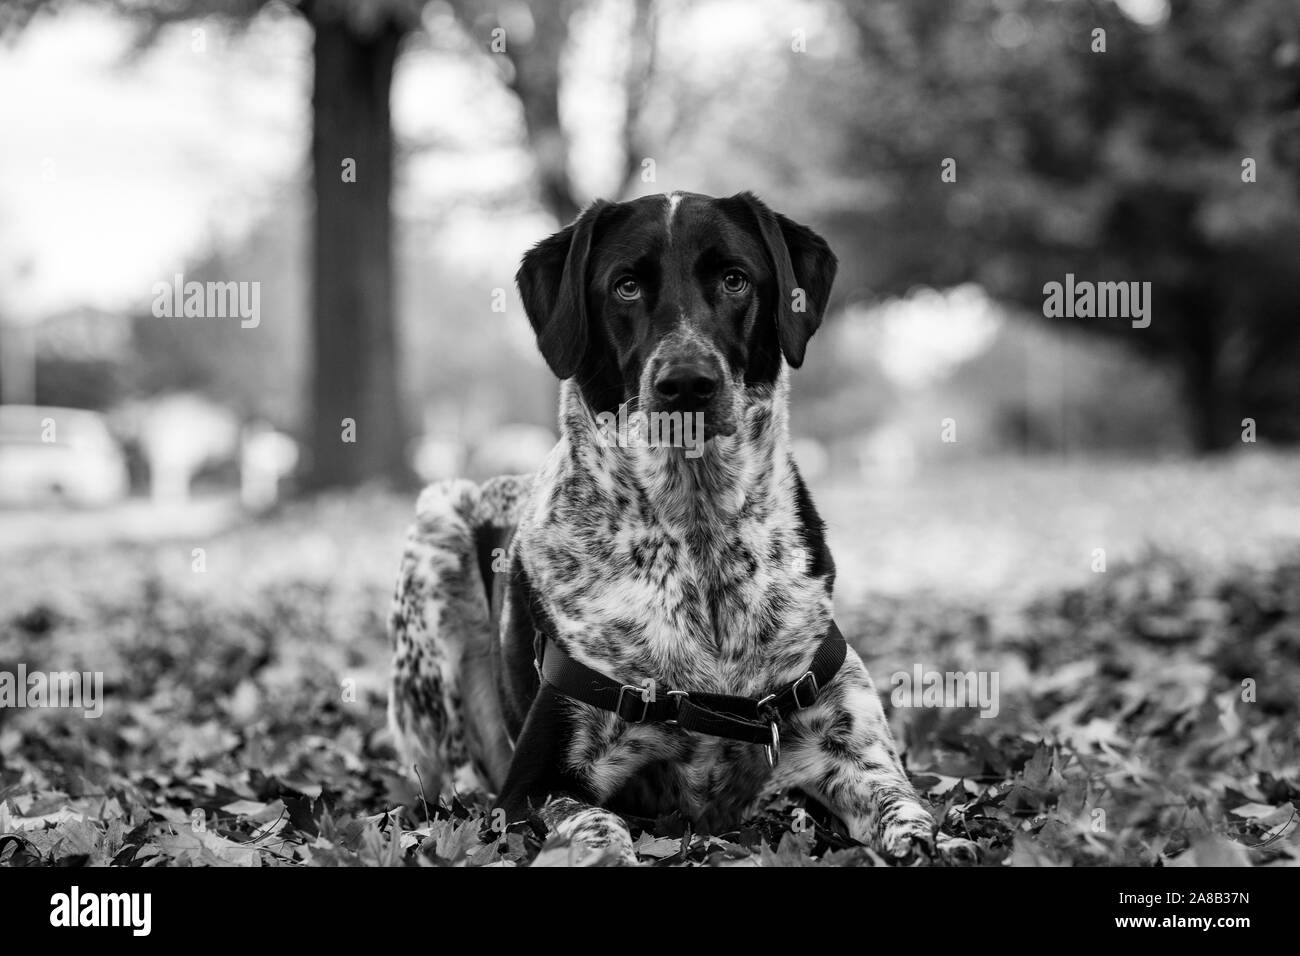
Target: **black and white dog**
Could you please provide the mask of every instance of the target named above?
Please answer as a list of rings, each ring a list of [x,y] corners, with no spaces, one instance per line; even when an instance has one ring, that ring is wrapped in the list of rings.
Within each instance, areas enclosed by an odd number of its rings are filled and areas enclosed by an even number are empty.
[[[391,624],[396,649],[389,718],[403,756],[427,786],[486,784],[513,818],[537,809],[544,823],[571,838],[580,855],[597,852],[634,862],[629,831],[617,811],[648,818],[678,810],[706,829],[737,824],[756,799],[776,788],[798,788],[830,809],[854,836],[899,861],[974,848],[940,835],[906,778],[868,671],[831,622],[834,567],[817,512],[790,454],[787,427],[787,369],[799,367],[828,302],[837,260],[822,238],[744,193],[725,199],[678,193],[589,206],[575,222],[527,252],[516,280],[547,365],[561,380],[560,441],[534,477],[436,483],[422,494],[400,573]],[[702,442],[695,448],[612,439],[608,421],[622,407],[653,415],[699,416]]]

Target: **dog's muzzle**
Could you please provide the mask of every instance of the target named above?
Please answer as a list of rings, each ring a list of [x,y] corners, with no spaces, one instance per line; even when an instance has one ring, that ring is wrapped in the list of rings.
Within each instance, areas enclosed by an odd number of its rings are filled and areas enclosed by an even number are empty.
[[[699,426],[692,432],[706,439],[734,432],[737,401],[733,383],[729,380],[721,357],[715,349],[697,339],[665,343],[648,364],[640,386],[642,408],[654,413],[672,416],[676,419],[691,416],[696,418]]]

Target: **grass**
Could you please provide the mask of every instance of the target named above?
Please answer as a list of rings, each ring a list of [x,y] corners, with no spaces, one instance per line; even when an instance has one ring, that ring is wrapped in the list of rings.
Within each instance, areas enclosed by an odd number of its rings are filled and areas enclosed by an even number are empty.
[[[1300,861],[1300,742],[1300,485],[1296,458],[1261,454],[1203,464],[970,464],[891,486],[846,479],[816,489],[840,567],[836,616],[875,674],[915,783],[947,830],[980,843],[984,865],[1192,865],[1229,862],[1282,865]],[[103,671],[106,708],[98,720],[68,710],[0,709],[0,865],[547,865],[567,862],[567,847],[515,835],[484,842],[484,795],[422,795],[400,772],[384,727],[387,601],[411,501],[371,491],[290,505],[267,519],[128,542],[59,534],[0,553],[0,669]],[[640,857],[656,865],[869,865],[882,861],[837,834],[815,807],[804,817],[798,799],[783,794],[731,833],[692,834],[679,819],[638,822]],[[920,664],[925,670],[996,671],[1000,684],[999,713],[889,706],[890,676]],[[1106,571],[1093,571],[1094,548],[1106,548]]]

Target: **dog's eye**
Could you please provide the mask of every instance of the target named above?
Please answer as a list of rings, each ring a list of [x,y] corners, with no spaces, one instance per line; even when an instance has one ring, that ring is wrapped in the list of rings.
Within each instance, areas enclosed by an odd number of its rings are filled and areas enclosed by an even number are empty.
[[[634,301],[640,298],[641,292],[638,281],[631,277],[624,277],[616,282],[614,288],[616,294],[622,299],[626,301]]]
[[[725,291],[731,294],[738,294],[744,292],[747,288],[749,284],[748,277],[742,272],[733,269],[725,273],[723,279],[723,287]]]

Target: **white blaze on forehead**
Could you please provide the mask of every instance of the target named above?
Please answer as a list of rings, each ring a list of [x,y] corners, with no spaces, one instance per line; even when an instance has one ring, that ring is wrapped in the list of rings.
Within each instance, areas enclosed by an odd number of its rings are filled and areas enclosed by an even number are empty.
[[[666,197],[667,203],[666,225],[670,236],[671,236],[673,218],[683,198],[680,192],[673,192]]]

